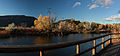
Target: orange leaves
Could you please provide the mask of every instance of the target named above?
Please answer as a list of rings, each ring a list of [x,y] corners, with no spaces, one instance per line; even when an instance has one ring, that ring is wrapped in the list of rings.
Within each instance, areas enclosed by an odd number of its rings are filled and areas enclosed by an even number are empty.
[[[48,16],[42,16],[41,13],[37,20],[34,21],[35,27],[36,28],[42,30],[49,29],[50,25],[50,20]]]
[[[102,24],[100,25],[99,26],[98,28],[100,29],[103,29],[104,25]]]
[[[43,16],[40,14],[39,18],[38,16],[38,21],[41,21]]]
[[[76,21],[73,19],[71,19],[71,22]]]

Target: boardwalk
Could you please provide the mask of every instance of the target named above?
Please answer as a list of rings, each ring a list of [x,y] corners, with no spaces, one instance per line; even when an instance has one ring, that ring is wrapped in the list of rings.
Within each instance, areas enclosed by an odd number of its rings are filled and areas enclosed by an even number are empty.
[[[92,51],[92,55],[88,55],[91,56],[96,56],[94,55],[98,56],[116,56],[118,55],[119,56],[120,50],[120,44],[116,45],[112,45],[110,44],[119,43],[120,43],[120,42],[119,42],[120,38],[115,38],[114,35],[119,35],[120,33],[111,33],[107,34],[100,36],[86,39],[82,40],[74,41],[70,42],[66,42],[54,43],[50,44],[38,45],[0,45],[0,53],[14,53],[29,52],[36,52],[37,51],[38,52],[39,50],[40,54],[38,55],[43,56],[46,54],[44,52],[48,50],[53,50],[63,48],[73,46],[77,46],[75,47],[76,51],[73,55],[74,56],[79,56],[90,51]],[[83,51],[80,51],[80,45],[86,43],[91,42],[92,40],[93,44],[93,47],[91,47]],[[101,43],[97,44],[96,45],[97,39],[101,39]],[[97,53],[96,51],[97,47],[98,47],[101,46],[101,48]],[[98,52],[102,51],[100,50],[104,50],[100,53]],[[109,49],[104,49],[107,48]],[[97,54],[99,53],[99,54],[99,55]],[[111,38],[112,37],[114,38]]]
[[[115,44],[110,46],[103,51],[98,55],[96,56],[120,56],[120,42],[119,44]]]

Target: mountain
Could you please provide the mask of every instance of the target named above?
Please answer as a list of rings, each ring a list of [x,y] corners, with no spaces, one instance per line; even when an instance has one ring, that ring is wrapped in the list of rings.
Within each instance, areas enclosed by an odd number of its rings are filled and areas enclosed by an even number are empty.
[[[36,18],[31,16],[17,15],[8,15],[4,16],[0,16],[0,27],[4,27],[9,25],[7,24],[13,23],[17,26],[21,26],[23,23],[27,25],[27,27],[30,27],[34,25],[34,21]]]

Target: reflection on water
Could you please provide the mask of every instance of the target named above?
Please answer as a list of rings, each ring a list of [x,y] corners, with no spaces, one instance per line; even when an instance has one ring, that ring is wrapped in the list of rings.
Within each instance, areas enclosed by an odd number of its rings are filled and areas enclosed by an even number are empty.
[[[50,38],[48,37],[35,37],[34,42],[36,44],[46,44],[51,42]]]
[[[56,43],[61,42],[65,42],[72,41],[81,40],[94,37],[102,35],[103,34],[72,34],[62,37],[55,36],[49,37],[34,36],[11,36],[7,38],[0,38],[0,45],[32,45],[45,44]],[[76,54],[75,53],[76,46],[70,46],[72,47],[63,48],[54,50],[48,51],[45,52],[47,56],[68,56],[72,54]],[[39,52],[33,52],[35,53],[31,52],[33,53],[15,53],[11,54],[7,53],[1,53],[0,56],[9,56],[7,55],[14,56],[25,56],[23,55],[28,56],[37,56],[35,55],[39,56]],[[80,45],[81,47],[81,51],[85,49],[93,46],[91,41],[90,43],[89,41],[89,43],[82,44]],[[86,55],[82,55],[85,56],[90,54],[84,54]],[[89,53],[91,54],[91,50]],[[64,54],[61,54],[62,53]]]

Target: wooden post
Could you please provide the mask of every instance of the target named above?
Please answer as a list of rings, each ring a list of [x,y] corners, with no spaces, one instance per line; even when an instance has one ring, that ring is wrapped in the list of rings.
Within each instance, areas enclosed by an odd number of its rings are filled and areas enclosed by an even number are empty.
[[[104,48],[104,44],[105,43],[101,44],[101,48],[103,49]],[[104,37],[102,37],[102,42],[104,42]]]
[[[112,42],[111,35],[109,35],[109,44],[113,43]]]
[[[80,52],[80,45],[78,43],[76,46],[76,54],[79,54]]]
[[[94,48],[92,50],[92,55],[95,56],[96,52],[96,48],[95,46],[97,45],[96,44],[96,40],[93,40],[93,45]]]
[[[40,56],[43,56],[43,52],[41,50],[40,52]]]

